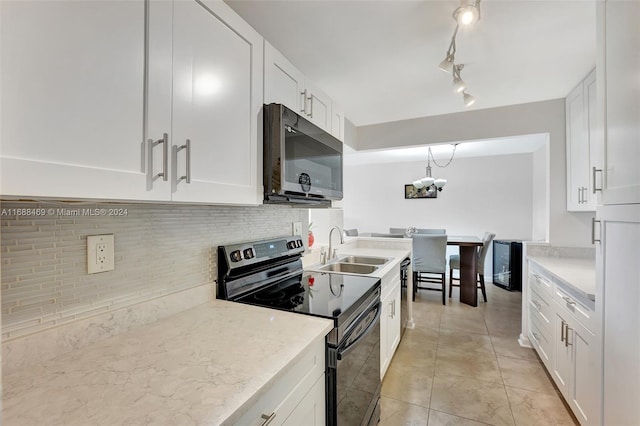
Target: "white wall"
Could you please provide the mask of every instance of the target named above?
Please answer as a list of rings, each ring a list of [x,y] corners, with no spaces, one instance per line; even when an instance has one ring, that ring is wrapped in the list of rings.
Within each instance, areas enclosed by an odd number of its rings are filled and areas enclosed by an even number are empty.
[[[533,153],[533,175],[532,179],[533,183],[532,194],[532,232],[531,239],[534,241],[548,241],[549,235],[549,219],[548,215],[549,207],[549,185],[548,160],[549,146],[547,144]]]
[[[376,164],[345,167],[344,224],[346,228],[358,228],[360,232],[388,232],[388,227],[446,228],[449,234],[482,236],[485,231],[496,232],[496,238],[509,239],[530,239],[532,231],[532,170],[533,154],[512,155],[455,159],[449,167],[442,169],[433,167],[433,176],[447,178],[448,183],[436,199],[404,199],[404,185],[425,174],[426,161]]]
[[[566,211],[566,190],[565,103],[563,98],[547,101],[485,109],[364,126],[358,128],[357,143],[358,150],[387,148],[483,139],[520,135],[546,133],[550,134],[549,149],[549,210],[547,215],[549,224],[549,243],[559,246],[591,246],[590,235],[591,219],[594,213],[571,213]]]

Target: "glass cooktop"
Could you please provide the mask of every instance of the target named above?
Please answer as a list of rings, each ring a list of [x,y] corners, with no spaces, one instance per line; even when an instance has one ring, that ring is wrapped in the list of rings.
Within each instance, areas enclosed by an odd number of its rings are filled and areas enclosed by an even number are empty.
[[[377,278],[316,272],[303,272],[303,273],[278,282],[245,296],[234,300],[240,302],[292,311],[327,318],[337,318],[342,314],[357,306],[380,287],[380,280]]]

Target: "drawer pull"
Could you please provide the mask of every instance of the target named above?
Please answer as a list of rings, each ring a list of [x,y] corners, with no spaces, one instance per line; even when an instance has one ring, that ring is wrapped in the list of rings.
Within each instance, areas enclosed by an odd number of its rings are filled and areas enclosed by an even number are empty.
[[[576,305],[576,302],[569,298],[570,297],[562,296],[563,300],[569,305],[573,305],[572,306]]]
[[[276,416],[276,413],[274,412],[273,411],[270,415],[264,414],[261,415],[261,418],[265,420],[261,425],[261,426],[265,426],[271,423]]]
[[[535,340],[538,341],[539,341],[539,337],[537,333],[532,331],[532,334]]]

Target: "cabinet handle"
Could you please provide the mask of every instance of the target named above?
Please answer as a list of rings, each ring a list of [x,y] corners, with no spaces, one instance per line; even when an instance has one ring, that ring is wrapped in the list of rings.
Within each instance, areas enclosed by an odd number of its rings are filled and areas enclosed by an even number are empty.
[[[569,298],[570,297],[562,296],[563,300],[565,300],[566,303],[570,305],[576,305],[576,302]]]
[[[153,148],[159,144],[163,144],[163,166],[162,171],[154,176],[154,178],[158,177],[162,177],[164,182],[168,180],[168,133],[163,133],[163,138],[156,141],[149,139],[149,143],[151,144],[151,167],[153,167]]]
[[[394,314],[393,309],[394,305],[393,301],[391,301],[389,302],[390,306],[390,310],[389,317],[392,318],[394,317]]]
[[[270,415],[264,414],[261,415],[261,418],[265,420],[264,421],[261,425],[262,426],[266,426],[273,421],[273,420],[276,416],[276,413],[274,412],[273,411]]]
[[[565,335],[565,347],[571,346],[573,344],[568,342],[569,332],[570,328],[569,328],[567,323],[565,323],[565,330],[566,328]]]
[[[592,218],[592,236],[591,240],[592,244],[595,244],[597,242],[601,242],[601,240],[595,238],[595,226],[596,222],[599,223],[601,223],[601,221],[594,218]]]
[[[564,319],[561,323],[561,342],[564,342],[565,340],[565,328],[566,322],[565,324]]]
[[[310,114],[309,112],[308,116],[313,119],[313,99],[314,101],[313,95],[308,98],[310,102]]]
[[[582,204],[582,188],[580,187],[578,187],[578,204]]]
[[[597,190],[598,191],[602,192],[602,186],[599,188],[596,187],[596,173],[598,172],[602,173],[602,169],[598,169],[594,166],[593,165],[592,172],[593,182],[592,186],[593,190],[593,194],[595,194]]]
[[[307,90],[305,89],[302,93],[301,91],[302,103],[302,107],[300,111],[301,112],[306,115],[306,108],[307,94]]]
[[[190,139],[186,139],[185,145],[178,146],[178,151],[185,149],[186,153],[186,171],[185,175],[181,176],[178,181],[185,180],[187,184],[191,184],[191,143]]]
[[[531,331],[532,334],[536,341],[539,341],[539,337],[537,333],[533,331]]]

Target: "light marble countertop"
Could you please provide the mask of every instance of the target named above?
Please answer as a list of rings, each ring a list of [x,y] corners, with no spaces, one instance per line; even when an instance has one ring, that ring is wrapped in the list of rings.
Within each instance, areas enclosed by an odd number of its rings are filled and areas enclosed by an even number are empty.
[[[330,320],[237,303],[215,300],[184,312],[62,355],[36,366],[17,371],[3,377],[3,422],[8,425],[204,425],[231,424],[241,415],[279,379],[290,364],[296,361],[307,348],[330,331],[333,325]]]
[[[565,286],[571,288],[584,298],[595,301],[595,290],[596,284],[595,259],[562,257],[536,256],[529,255],[527,259],[549,272],[558,281]]]

